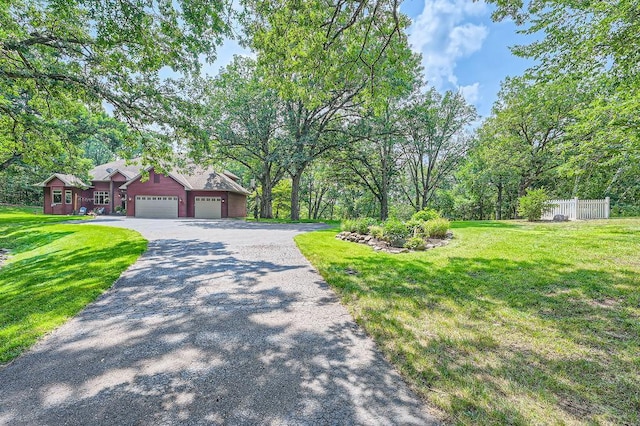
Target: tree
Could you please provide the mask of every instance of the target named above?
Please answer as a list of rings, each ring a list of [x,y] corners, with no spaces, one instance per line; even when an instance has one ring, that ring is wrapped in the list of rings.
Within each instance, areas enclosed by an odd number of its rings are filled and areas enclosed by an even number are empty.
[[[82,109],[100,110],[104,102],[112,107],[114,115],[137,127],[154,125],[159,129],[180,124],[186,118],[179,114],[180,88],[174,81],[160,78],[160,71],[167,67],[185,75],[194,75],[199,71],[201,55],[213,59],[216,46],[228,32],[227,17],[228,1],[212,2],[201,0],[137,0],[117,1],[17,0],[0,3],[0,124],[0,164],[4,167],[20,159],[28,162],[45,161],[47,157],[42,150],[66,151],[67,163],[72,164],[81,152],[65,133],[65,129]],[[167,153],[167,149],[159,149],[158,156]]]
[[[404,139],[399,122],[400,102],[389,99],[383,111],[377,115],[371,110],[350,128],[348,136],[350,143],[346,144],[345,149],[340,158],[341,165],[352,172],[358,181],[367,188],[377,200],[380,206],[380,220],[386,220],[389,215],[390,194],[394,181],[400,172],[402,164],[402,146]]]
[[[397,12],[398,2],[379,1],[371,2],[342,1],[329,5],[324,2],[311,0],[270,2],[257,0],[245,0],[245,4],[250,12],[246,25],[248,37],[246,41],[257,53],[258,62],[268,84],[275,89],[285,105],[282,136],[287,146],[285,166],[292,180],[291,219],[299,219],[299,203],[300,181],[305,170],[313,161],[339,145],[341,139],[331,134],[339,131],[355,106],[363,104],[379,107],[381,100],[394,94],[395,83],[388,76],[401,80],[410,79],[418,61],[410,51],[403,29],[408,25],[408,19]]]
[[[580,100],[580,94],[571,82],[533,83],[523,78],[506,79],[499,94],[492,116],[483,124],[480,134],[485,146],[494,145],[488,150],[499,160],[490,163],[494,168],[494,178],[509,175],[514,169],[518,171],[518,197],[524,196],[527,189],[542,186],[547,178],[563,163],[567,143],[574,143],[567,138],[567,129],[574,122],[573,113],[575,106]]]
[[[281,164],[282,154],[282,144],[280,139],[276,137],[276,131],[280,121],[281,103],[272,89],[266,87],[253,59],[236,56],[231,63],[212,81],[204,82],[205,105],[202,114],[205,118],[203,125],[210,137],[204,140],[204,145],[194,146],[193,154],[198,157],[200,152],[219,161],[230,158],[244,165],[260,183],[260,217],[267,218],[273,217],[272,208],[272,189],[284,176],[284,169]]]
[[[591,92],[588,101],[576,105],[574,126],[569,129],[575,145],[572,151],[578,161],[571,161],[568,165],[577,182],[588,182],[580,176],[590,175],[602,164],[607,168],[612,163],[618,163],[622,167],[614,167],[609,179],[614,185],[618,175],[630,172],[630,166],[640,150],[640,99],[637,95],[640,91],[640,75],[638,68],[640,57],[637,40],[640,29],[637,1],[631,0],[584,1],[545,0],[526,4],[519,0],[491,0],[498,6],[494,14],[494,19],[499,20],[511,15],[522,28],[521,32],[538,36],[536,41],[526,46],[514,46],[513,51],[520,56],[535,59],[538,64],[527,72],[542,85],[569,79],[581,82],[579,90]]]
[[[402,186],[406,198],[416,211],[426,207],[441,184],[448,178],[452,177],[454,171],[465,157],[471,140],[465,129],[477,118],[475,108],[467,104],[462,94],[448,91],[443,96],[431,88],[425,93],[418,92],[414,93],[409,105],[403,113],[402,124],[406,131],[407,143],[403,145],[407,170],[408,184]]]

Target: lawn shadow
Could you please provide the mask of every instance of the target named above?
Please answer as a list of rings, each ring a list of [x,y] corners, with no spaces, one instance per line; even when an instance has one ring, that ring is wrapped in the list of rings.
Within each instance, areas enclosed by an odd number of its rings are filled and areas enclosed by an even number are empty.
[[[427,260],[393,256],[345,257],[342,266],[334,265],[326,272],[344,297],[366,298],[369,307],[358,309],[367,328],[394,363],[425,390],[446,388],[449,393],[451,410],[461,415],[462,422],[486,421],[504,424],[525,424],[532,421],[531,413],[517,407],[524,401],[523,407],[549,407],[548,419],[635,424],[640,420],[637,410],[640,392],[637,350],[640,345],[640,327],[637,314],[640,281],[637,274],[622,269],[613,273],[595,270],[569,268],[568,264],[549,260],[535,262],[498,259],[452,257],[443,268]],[[429,324],[432,317],[443,321],[436,329],[415,324]],[[504,399],[507,394],[514,395],[514,388],[518,389],[513,400]]]
[[[319,277],[304,295],[287,285],[299,269],[310,267],[304,262],[243,261],[227,244],[195,240],[151,240],[146,253],[106,293],[29,352],[0,370],[0,422],[19,424],[63,424],[84,423],[89,419],[108,424],[371,424],[425,424],[424,406],[405,390],[400,379],[345,312],[335,315],[336,300]],[[82,249],[69,254],[69,262],[84,262]],[[270,273],[272,280],[261,279]]]

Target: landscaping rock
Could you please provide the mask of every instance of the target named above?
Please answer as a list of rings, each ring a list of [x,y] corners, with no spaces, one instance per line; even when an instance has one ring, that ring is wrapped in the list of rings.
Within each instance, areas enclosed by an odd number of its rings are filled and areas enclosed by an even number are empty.
[[[344,231],[336,234],[336,238],[345,241],[372,246],[374,251],[381,251],[394,254],[405,253],[410,251],[427,250],[447,245],[449,239],[453,238],[453,234],[450,232],[447,233],[445,239],[430,238],[425,240],[425,244],[424,248],[421,247],[415,250],[411,250],[404,247],[405,241],[404,239],[394,241],[390,243],[386,241],[380,240],[370,235],[366,235]]]
[[[569,217],[567,215],[557,214],[555,216],[554,214],[553,221],[556,222],[561,222],[568,221],[569,219]]]

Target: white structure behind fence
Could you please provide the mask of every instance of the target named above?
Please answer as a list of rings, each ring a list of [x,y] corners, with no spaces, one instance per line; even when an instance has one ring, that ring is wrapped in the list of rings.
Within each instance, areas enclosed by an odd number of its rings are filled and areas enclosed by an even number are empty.
[[[542,219],[551,220],[556,215],[562,215],[567,216],[569,220],[586,219],[608,219],[610,215],[610,200],[608,196],[604,199],[598,200],[580,200],[576,198],[564,200],[552,200],[548,203],[555,205],[555,207],[543,215]]]

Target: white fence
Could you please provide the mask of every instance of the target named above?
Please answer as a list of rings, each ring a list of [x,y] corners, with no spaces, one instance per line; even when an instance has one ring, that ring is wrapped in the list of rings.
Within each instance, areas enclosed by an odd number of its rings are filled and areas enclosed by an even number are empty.
[[[555,207],[543,215],[542,219],[548,220],[552,220],[555,215],[566,215],[570,220],[589,219],[608,219],[610,215],[610,200],[608,196],[604,199],[598,200],[580,200],[577,198],[565,200],[552,200],[548,203],[555,205]]]

